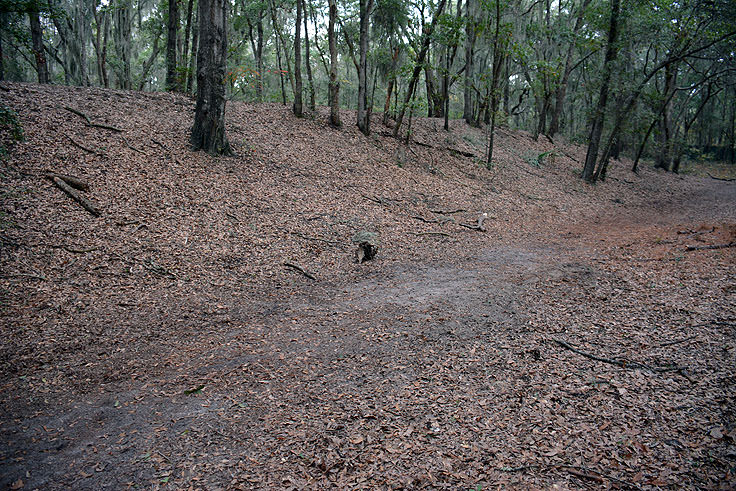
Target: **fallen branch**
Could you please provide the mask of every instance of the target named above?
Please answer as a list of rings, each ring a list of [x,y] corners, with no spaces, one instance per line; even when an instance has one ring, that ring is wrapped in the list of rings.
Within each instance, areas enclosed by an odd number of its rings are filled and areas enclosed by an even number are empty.
[[[92,124],[90,118],[84,113],[68,106],[66,106],[63,108],[85,119],[87,125],[91,125]]]
[[[731,181],[736,181],[736,178],[721,178],[714,176],[708,172],[708,174],[711,178],[715,180],[726,181],[730,182]]]
[[[55,185],[75,200],[94,216],[98,216],[102,213],[94,204],[82,196],[63,180],[61,178],[54,176],[49,176],[49,177]]]
[[[432,213],[443,215],[449,215],[462,212],[466,212],[467,210],[460,208],[459,209],[448,211],[450,210],[428,210]]]
[[[110,130],[116,132],[121,133],[124,131],[123,130],[119,128],[107,125],[96,123],[92,123],[87,126],[94,127]]]
[[[486,230],[484,226],[484,222],[487,217],[488,217],[487,213],[483,213],[483,214],[479,216],[478,220],[476,225],[466,224],[460,223],[459,225],[473,230],[477,230],[482,232],[486,232]]]
[[[122,139],[126,146],[130,149],[138,153],[146,155],[145,154],[145,152],[141,150],[136,148],[131,145],[130,144],[125,137],[122,137]]]
[[[420,216],[412,216],[411,218],[419,220],[425,223],[433,224],[435,223],[439,223],[439,220],[435,219],[428,220]]]
[[[70,136],[67,135],[68,139],[70,140],[73,145],[82,150],[87,152],[101,157],[105,156],[105,154],[101,152],[86,147],[79,143]]]
[[[95,127],[109,130],[117,132],[123,132],[123,130],[115,127],[97,123],[93,123],[88,116],[84,113],[68,106],[66,106],[63,108],[81,117],[86,121],[86,125],[91,127]]]
[[[431,236],[436,235],[448,237],[452,236],[448,233],[444,232],[422,232],[418,233],[414,233],[415,236]]]
[[[663,343],[656,346],[658,348],[670,346],[682,343],[689,341],[698,337],[697,335],[694,335],[680,340]]]
[[[90,188],[87,182],[74,176],[59,174],[50,171],[46,171],[46,175],[50,180],[52,177],[56,177],[67,183],[70,186],[74,188],[79,190],[86,191]]]
[[[305,270],[301,267],[295,264],[288,262],[284,262],[283,265],[288,268],[291,268],[299,272],[308,278],[314,280],[318,279],[317,278]]]
[[[688,246],[685,251],[708,250],[714,250],[727,248],[736,247],[736,242],[729,242],[731,243],[717,245],[699,246]]]
[[[561,346],[580,355],[593,360],[610,364],[623,368],[634,369],[643,369],[654,372],[681,371],[682,367],[651,367],[643,363],[627,360],[617,360],[600,357],[580,350],[566,342],[558,339],[552,339],[552,341]]]

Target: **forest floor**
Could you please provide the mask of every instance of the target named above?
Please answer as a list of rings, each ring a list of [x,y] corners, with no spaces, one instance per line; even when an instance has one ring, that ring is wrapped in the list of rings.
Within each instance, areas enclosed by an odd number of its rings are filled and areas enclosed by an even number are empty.
[[[606,181],[592,187],[578,178],[585,148],[564,142],[535,141],[523,132],[499,131],[494,168],[483,167],[485,133],[455,121],[447,134],[439,120],[419,118],[412,123],[413,143],[407,150],[374,118],[372,137],[363,137],[353,125],[354,112],[343,111],[343,129],[328,128],[324,111],[299,121],[283,105],[228,104],[228,134],[237,156],[218,159],[187,149],[194,101],[178,95],[5,83],[0,102],[17,110],[26,138],[13,146],[1,166],[0,261],[0,489],[174,488],[179,489],[368,489],[735,488],[736,477],[736,247],[707,248],[736,242],[736,183],[708,177],[734,178],[734,167],[698,165],[687,175],[670,175],[645,166],[634,175],[629,161],[614,162]],[[47,171],[78,176],[91,184],[85,195],[103,211],[93,217],[45,177]],[[379,233],[381,245],[376,259],[357,265],[351,238],[362,229]],[[472,228],[485,212],[484,232]]]

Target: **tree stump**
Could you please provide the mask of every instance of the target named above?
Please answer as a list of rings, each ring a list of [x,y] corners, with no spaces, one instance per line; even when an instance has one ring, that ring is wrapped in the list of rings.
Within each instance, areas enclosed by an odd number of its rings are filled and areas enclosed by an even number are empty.
[[[352,242],[358,246],[355,253],[356,261],[360,264],[365,261],[373,259],[378,252],[379,244],[378,234],[374,232],[365,231],[361,231],[353,235]]]

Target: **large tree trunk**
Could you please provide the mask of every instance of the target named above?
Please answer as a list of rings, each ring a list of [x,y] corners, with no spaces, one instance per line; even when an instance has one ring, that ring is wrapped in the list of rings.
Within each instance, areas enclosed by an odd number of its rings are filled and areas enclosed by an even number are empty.
[[[339,84],[337,76],[338,70],[338,62],[336,40],[335,26],[337,15],[337,7],[336,0],[329,0],[329,15],[328,38],[330,57],[329,95],[330,113],[329,124],[335,127],[341,126],[339,111]]]
[[[194,123],[191,134],[190,143],[195,150],[203,150],[214,155],[228,155],[232,154],[225,130],[225,81],[227,46],[226,25],[228,0],[199,0],[199,33],[200,43],[197,62],[197,99]]]
[[[45,55],[43,43],[43,33],[40,21],[38,6],[36,2],[32,0],[29,5],[28,15],[31,29],[32,47],[32,51],[35,59],[38,82],[44,84],[49,83],[49,76],[48,67]]]
[[[591,182],[594,182],[594,174],[603,127],[606,107],[613,62],[615,60],[617,51],[616,46],[618,31],[618,20],[620,8],[620,0],[611,0],[611,17],[606,50],[604,61],[602,82],[598,102],[593,119],[591,123],[591,128],[588,147],[583,171],[581,177]]]
[[[166,78],[165,83],[167,91],[174,91],[178,89],[177,76],[177,41],[179,22],[179,15],[178,0],[169,0],[167,41],[166,60]]]
[[[303,89],[303,83],[301,71],[301,39],[300,32],[302,20],[302,4],[301,0],[296,0],[296,19],[295,26],[294,49],[295,62],[294,67],[294,79],[295,77],[293,112],[298,117],[302,117],[303,115],[302,93]]]
[[[360,25],[359,48],[358,87],[357,125],[361,132],[366,135],[370,135],[370,121],[367,106],[367,59],[369,28],[369,19],[373,4],[373,0],[360,0]]]

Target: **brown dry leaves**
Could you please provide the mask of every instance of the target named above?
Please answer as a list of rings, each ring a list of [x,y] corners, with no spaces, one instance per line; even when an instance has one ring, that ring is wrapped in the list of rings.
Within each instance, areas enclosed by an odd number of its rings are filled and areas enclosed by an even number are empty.
[[[734,186],[727,182],[659,174],[647,168],[636,176],[617,163],[606,183],[591,188],[576,177],[584,148],[533,140],[526,134],[501,130],[491,171],[458,152],[484,155],[485,134],[456,122],[446,134],[439,121],[420,119],[412,124],[417,145],[403,151],[375,120],[373,137],[366,138],[350,125],[337,131],[326,126],[326,112],[299,121],[280,105],[228,104],[228,134],[238,157],[217,159],[186,149],[194,102],[182,96],[8,83],[11,91],[0,96],[21,115],[28,141],[17,144],[3,169],[2,237],[3,343],[0,353],[3,407],[0,462],[9,470],[0,485],[91,488],[107,483],[200,488],[466,488],[506,486],[528,488],[599,486],[652,488],[674,486],[713,488],[734,486],[734,321],[734,248],[686,252],[687,246],[721,244],[734,240]],[[104,210],[101,218],[92,217],[42,177],[47,170],[88,179],[88,196]],[[381,234],[378,259],[356,266],[350,238],[363,228]],[[591,355],[683,370],[653,373],[592,361],[552,343],[559,337]],[[123,134],[88,126],[65,105],[86,113],[92,121],[124,129]],[[459,225],[474,223],[486,212],[485,234]],[[297,264],[319,279],[312,281],[283,263]],[[540,168],[532,164],[552,150]]]

